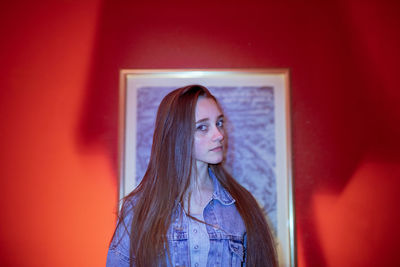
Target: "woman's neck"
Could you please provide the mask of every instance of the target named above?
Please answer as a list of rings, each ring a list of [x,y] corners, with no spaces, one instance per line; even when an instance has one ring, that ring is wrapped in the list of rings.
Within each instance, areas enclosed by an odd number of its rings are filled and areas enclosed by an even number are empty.
[[[190,189],[193,190],[197,188],[201,188],[208,187],[211,183],[211,187],[212,185],[211,180],[208,171],[208,164],[206,163],[197,161],[196,163],[196,167],[197,168],[192,171]]]
[[[185,209],[188,213],[195,214],[202,214],[205,207],[212,198],[213,190],[213,183],[209,175],[208,170],[208,164],[201,162],[196,162],[196,169],[192,172],[191,183],[187,193],[186,192],[184,207],[185,205]]]

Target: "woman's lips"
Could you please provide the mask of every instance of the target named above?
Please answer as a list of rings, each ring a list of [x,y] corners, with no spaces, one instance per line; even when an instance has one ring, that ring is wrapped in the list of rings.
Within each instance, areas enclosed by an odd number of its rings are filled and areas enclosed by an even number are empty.
[[[217,146],[219,147],[216,147],[212,149],[210,150],[214,152],[218,152],[222,151],[223,147],[221,146]]]

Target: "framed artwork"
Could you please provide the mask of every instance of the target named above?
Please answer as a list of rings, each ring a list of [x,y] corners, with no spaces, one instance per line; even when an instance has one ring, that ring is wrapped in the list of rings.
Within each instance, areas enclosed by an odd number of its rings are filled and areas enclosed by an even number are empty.
[[[220,102],[226,119],[226,128],[228,135],[228,150],[224,161],[225,167],[237,181],[252,193],[266,213],[267,219],[273,229],[278,245],[279,262],[281,266],[295,266],[294,215],[293,184],[291,166],[290,107],[289,73],[288,69],[198,69],[194,70],[176,69],[147,69],[142,70],[130,69],[120,71],[119,163],[119,198],[123,197],[130,193],[141,180],[146,170],[150,156],[155,118],[158,106],[165,95],[174,89],[192,84],[199,84],[207,87],[210,91]]]

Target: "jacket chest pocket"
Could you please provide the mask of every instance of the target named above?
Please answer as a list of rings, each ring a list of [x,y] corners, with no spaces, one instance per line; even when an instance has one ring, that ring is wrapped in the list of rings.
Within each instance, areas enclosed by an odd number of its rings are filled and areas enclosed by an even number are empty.
[[[170,255],[171,260],[170,263],[174,266],[189,266],[188,236],[187,232],[179,229],[173,229],[172,233],[168,236],[168,239]],[[166,262],[169,262],[168,258]]]
[[[229,240],[228,243],[230,253],[231,257],[231,266],[242,266],[244,259],[244,247],[242,243],[237,241],[231,240]]]

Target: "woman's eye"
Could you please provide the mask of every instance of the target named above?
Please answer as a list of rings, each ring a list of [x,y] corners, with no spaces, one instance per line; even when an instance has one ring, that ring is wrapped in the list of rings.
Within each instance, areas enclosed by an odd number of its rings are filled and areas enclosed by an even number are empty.
[[[225,121],[222,120],[218,121],[216,125],[218,126],[216,127],[221,127],[219,128],[223,127],[224,122]]]
[[[196,129],[200,131],[207,131],[208,129],[209,128],[205,125],[199,125],[199,127],[198,125]]]

